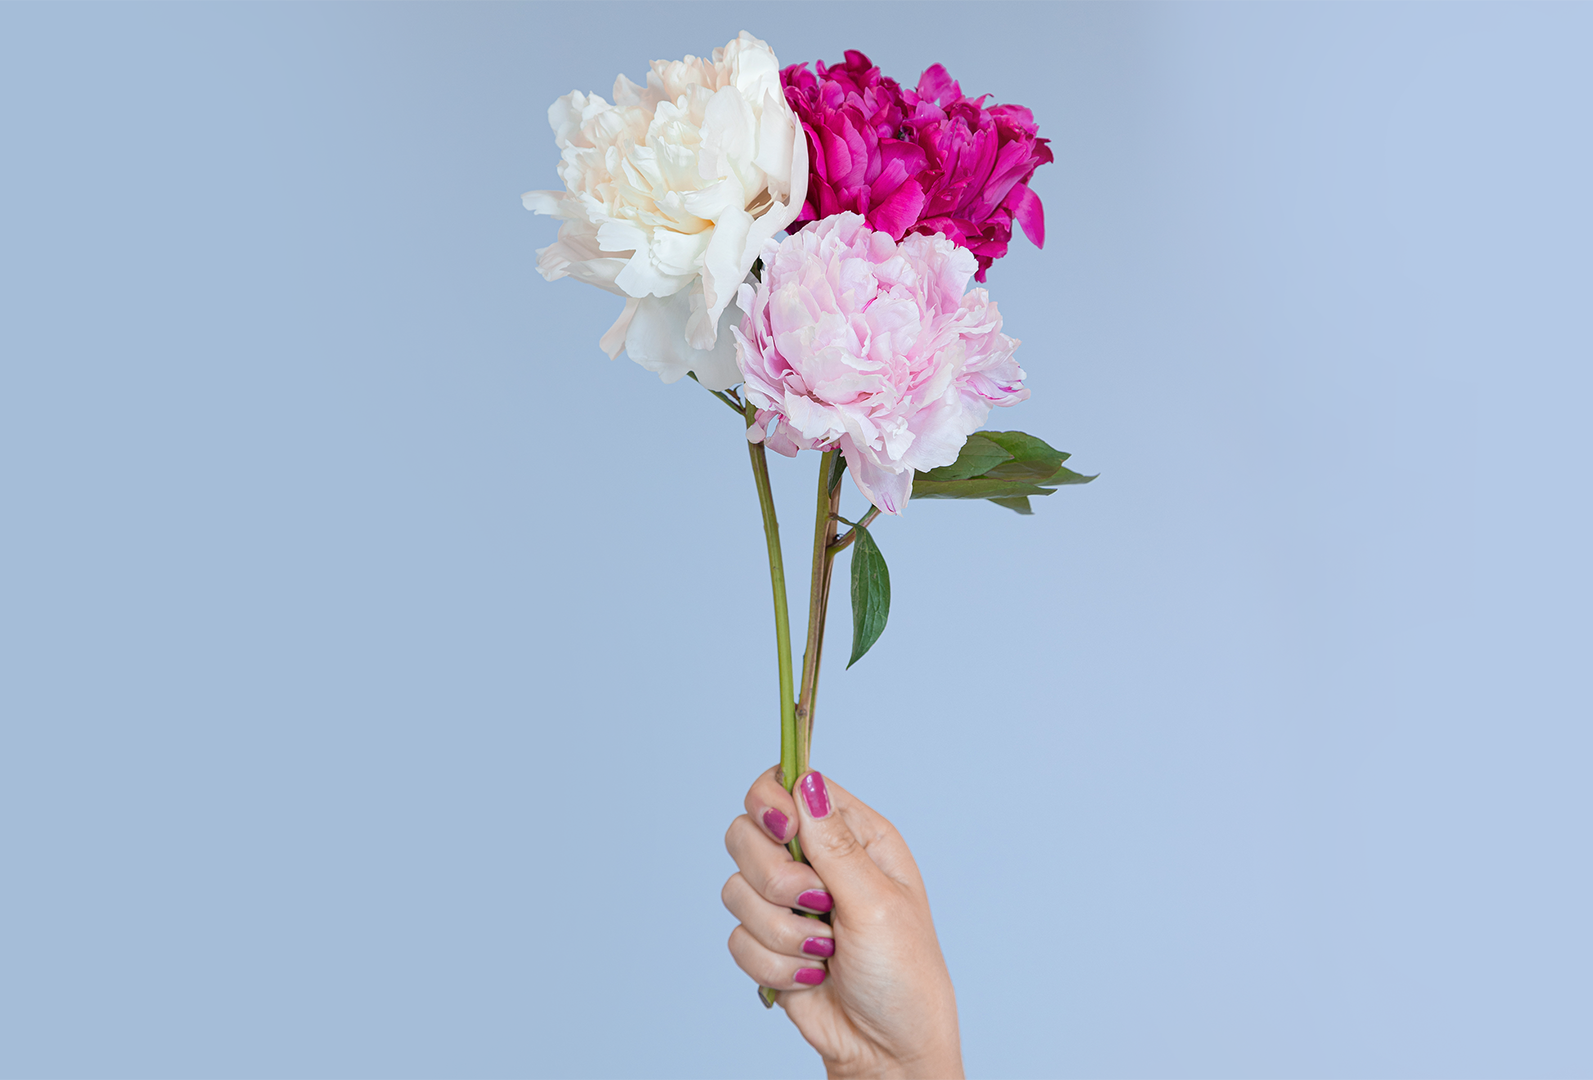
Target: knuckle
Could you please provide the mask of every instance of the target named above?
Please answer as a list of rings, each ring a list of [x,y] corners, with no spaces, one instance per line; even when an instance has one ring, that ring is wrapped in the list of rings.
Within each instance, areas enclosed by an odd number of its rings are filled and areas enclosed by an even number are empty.
[[[721,891],[721,900],[725,907],[733,912],[732,900],[735,894],[746,886],[745,880],[738,870],[726,882]]]
[[[863,853],[863,847],[850,829],[837,829],[829,831],[829,835],[825,836],[823,842],[826,853],[832,857],[840,859],[849,859]]]
[[[772,903],[789,906],[801,892],[813,887],[808,880],[812,874],[811,868],[805,865],[792,862],[782,866],[767,882],[764,897]]]
[[[815,935],[809,934],[807,926],[793,923],[788,921],[783,921],[778,933],[780,939],[778,951],[788,955],[796,955],[800,953],[802,943],[806,937]],[[807,923],[812,922],[803,917],[802,922]]]
[[[743,823],[749,821],[745,813],[734,819],[727,829],[724,840],[726,851],[734,857],[735,851],[735,839]]]

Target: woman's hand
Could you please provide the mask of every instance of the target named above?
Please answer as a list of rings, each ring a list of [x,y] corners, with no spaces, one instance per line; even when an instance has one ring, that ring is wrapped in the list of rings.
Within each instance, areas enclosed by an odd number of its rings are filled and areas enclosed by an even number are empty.
[[[922,880],[906,844],[889,821],[816,771],[801,778],[793,799],[771,769],[758,778],[746,796],[746,813],[730,824],[725,843],[739,869],[725,884],[722,901],[739,922],[728,943],[735,962],[761,986],[778,991],[777,1001],[822,1058],[830,1077],[963,1077],[953,987],[937,941]],[[795,835],[810,865],[795,862],[784,845]],[[830,916],[829,924],[792,912],[793,908]]]

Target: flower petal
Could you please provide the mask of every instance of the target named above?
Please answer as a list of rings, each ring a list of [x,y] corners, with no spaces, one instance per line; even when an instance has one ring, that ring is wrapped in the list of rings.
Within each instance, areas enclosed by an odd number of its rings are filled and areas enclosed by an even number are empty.
[[[1016,184],[1010,191],[1004,205],[1008,208],[1031,242],[1042,249],[1044,245],[1045,230],[1043,206],[1039,197],[1025,184]]]
[[[673,383],[691,371],[708,389],[725,390],[742,380],[735,359],[735,342],[727,328],[741,319],[741,311],[729,304],[721,317],[721,329],[714,347],[708,350],[694,349],[687,340],[686,327],[692,315],[692,290],[683,290],[668,297],[646,297],[636,300],[637,307],[624,339],[626,354],[643,367],[658,374],[663,382]]]
[[[840,441],[849,474],[857,488],[871,504],[886,514],[899,515],[909,501],[914,473],[910,468],[895,474],[873,464],[865,454],[859,452],[848,436]]]

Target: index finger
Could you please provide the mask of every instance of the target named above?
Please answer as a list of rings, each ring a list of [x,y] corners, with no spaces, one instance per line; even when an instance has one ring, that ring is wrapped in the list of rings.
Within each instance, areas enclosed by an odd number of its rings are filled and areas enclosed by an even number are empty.
[[[797,818],[794,799],[785,789],[778,778],[779,766],[767,770],[756,779],[746,795],[744,806],[748,816],[778,843],[785,844],[796,834]]]

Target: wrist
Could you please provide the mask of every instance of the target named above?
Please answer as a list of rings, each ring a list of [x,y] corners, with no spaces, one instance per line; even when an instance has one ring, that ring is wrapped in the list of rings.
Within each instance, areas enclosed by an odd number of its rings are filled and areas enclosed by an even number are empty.
[[[882,1054],[847,1061],[825,1060],[827,1080],[961,1080],[964,1076],[959,1045],[953,1044],[925,1049],[908,1057]]]

